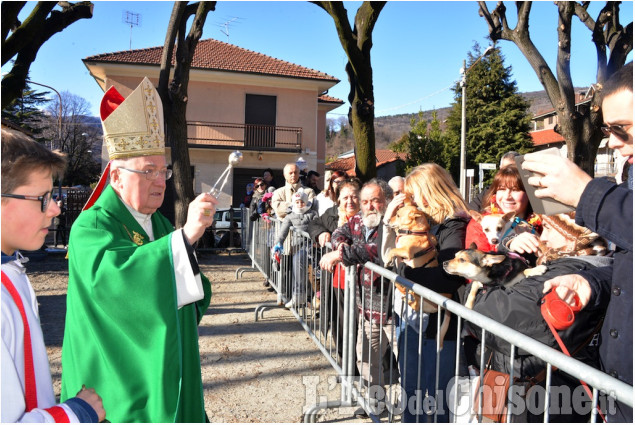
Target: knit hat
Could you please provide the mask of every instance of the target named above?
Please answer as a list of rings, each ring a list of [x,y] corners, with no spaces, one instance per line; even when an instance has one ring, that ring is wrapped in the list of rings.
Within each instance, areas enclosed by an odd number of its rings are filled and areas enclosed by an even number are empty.
[[[146,76],[139,85],[128,97],[124,98],[113,85],[104,95],[100,107],[100,112],[105,142],[108,150],[109,160],[142,156],[165,155],[163,108],[159,94]]]
[[[299,214],[303,214],[310,210],[312,203],[308,199],[308,194],[303,191],[299,191],[294,193],[292,197],[292,212]],[[296,206],[296,201],[300,200],[304,202],[304,207],[300,207]]]
[[[294,203],[298,200],[300,200],[304,202],[305,204],[309,204],[308,199],[308,195],[303,191],[299,191],[295,193],[294,193],[292,197],[292,202]]]
[[[575,212],[552,215],[541,215],[543,225],[547,225],[555,231],[561,234],[567,241],[566,245],[543,253],[542,258],[546,256],[550,258],[543,258],[539,263],[549,260],[569,256],[592,255],[604,255],[607,249],[605,240],[596,233],[585,227],[575,224]]]

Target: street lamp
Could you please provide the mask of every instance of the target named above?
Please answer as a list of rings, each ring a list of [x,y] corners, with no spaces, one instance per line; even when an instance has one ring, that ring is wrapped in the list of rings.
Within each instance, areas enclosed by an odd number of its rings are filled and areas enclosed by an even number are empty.
[[[26,82],[37,85],[45,87],[54,91],[57,95],[59,99],[59,103],[58,124],[58,138],[61,145],[62,137],[62,115],[63,111],[62,104],[62,98],[59,92],[54,88],[50,86],[32,81],[27,79]],[[51,141],[51,150],[53,147],[53,145]]]
[[[460,71],[462,75],[461,83],[460,84],[462,88],[461,130],[460,161],[460,191],[463,198],[466,199],[467,194],[466,187],[466,76],[470,69],[481,59],[494,51],[494,46],[488,46],[484,52],[474,61],[470,67],[466,71],[466,61],[463,59],[463,66]]]

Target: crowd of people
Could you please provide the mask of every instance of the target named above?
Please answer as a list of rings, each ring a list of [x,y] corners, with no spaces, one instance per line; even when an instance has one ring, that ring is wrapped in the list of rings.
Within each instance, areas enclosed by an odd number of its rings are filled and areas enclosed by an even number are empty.
[[[445,270],[444,265],[466,248],[518,258],[530,266],[544,265],[544,273],[522,279],[513,286],[486,286],[477,291],[473,309],[556,349],[563,343],[574,357],[632,385],[632,62],[616,73],[603,87],[602,107],[609,147],[618,150],[631,164],[628,180],[620,185],[603,178],[593,179],[567,159],[538,153],[528,154],[519,171],[511,153],[505,155],[491,185],[469,206],[448,172],[436,163],[420,164],[404,177],[364,182],[339,170],[331,173],[320,191],[320,174],[302,167],[306,162],[285,164],[283,185],[276,182],[270,168],[248,185],[244,203],[251,223],[274,218],[281,221],[270,248],[292,274],[292,284],[285,308],[303,309],[313,297],[322,296],[320,313],[328,317],[338,355],[343,355],[344,267],[356,266],[354,340],[356,373],[370,386],[384,387],[398,382],[402,389],[403,422],[426,422],[434,413],[438,422],[450,421],[447,396],[438,396],[436,389],[447,390],[458,366],[462,377],[474,372],[484,351],[489,368],[545,386],[545,362],[519,349],[512,365],[509,344],[490,334],[483,340],[479,326],[464,322],[459,333],[445,333],[441,350],[437,353],[438,312],[424,309],[362,266],[368,261],[393,270],[401,276],[462,303],[472,283]],[[166,422],[203,422],[207,420],[204,407],[197,327],[211,300],[211,285],[199,269],[193,247],[213,221],[217,200],[205,192],[190,203],[185,225],[177,230],[158,212],[171,171],[166,166],[161,102],[152,84],[146,79],[125,99],[112,87],[103,98],[101,115],[110,162],[102,177],[111,183],[100,185],[70,232],[67,312],[63,348],[61,405],[55,401],[34,293],[26,275],[20,250],[40,248],[52,219],[61,211],[51,197],[52,179],[65,167],[65,158],[19,135],[2,130],[2,421],[65,421]],[[436,263],[415,267],[389,254],[400,235],[390,222],[404,204],[413,204],[430,222],[429,237],[436,242]],[[567,304],[581,308],[572,325],[556,334],[541,317],[541,299],[552,290]],[[574,208],[573,212],[554,215],[535,214],[526,192],[535,186],[535,196],[553,198]],[[479,217],[497,215],[514,217],[512,225],[495,240],[488,238]],[[306,276],[313,272],[311,265],[333,275],[331,288],[319,288],[312,294]],[[632,422],[632,407],[620,402],[603,414],[609,422]],[[551,415],[556,421],[588,421],[589,413],[572,410]],[[550,384],[575,388],[580,382],[555,369]],[[313,247],[331,247],[316,258],[294,231],[307,232]],[[516,421],[541,421],[543,417],[525,412],[513,412]],[[129,110],[140,111],[132,133],[126,131]],[[521,175],[522,169],[536,173],[525,187]],[[152,283],[138,285],[140,276],[152,276]],[[457,317],[450,315],[450,330],[458,327]]]
[[[361,266],[368,261],[391,268],[401,276],[463,303],[471,283],[444,270],[443,263],[455,257],[456,252],[469,248],[521,258],[528,266],[545,265],[546,273],[526,278],[511,289],[501,286],[477,291],[474,310],[557,349],[559,337],[574,358],[604,370],[632,386],[632,362],[619,362],[616,353],[625,358],[632,358],[632,187],[626,182],[618,186],[606,179],[592,179],[568,160],[538,153],[526,155],[523,168],[543,176],[530,178],[529,184],[537,187],[536,196],[554,198],[578,210],[567,214],[545,215],[534,213],[515,161],[516,152],[509,152],[501,157],[501,166],[490,186],[468,205],[446,170],[435,164],[421,164],[404,177],[396,177],[387,182],[375,179],[363,184],[339,171],[333,172],[312,203],[317,209],[316,217],[297,228],[308,232],[316,248],[332,243],[332,251],[322,255],[319,263],[323,272],[332,273],[335,291],[343,291],[342,266],[358,265],[357,309],[355,339],[357,373],[370,385],[385,386],[389,384],[385,368],[387,353],[396,353],[400,371],[408,370],[408,376],[397,377],[408,400],[416,395],[418,405],[424,405],[420,399],[434,393],[437,380],[440,389],[446,389],[454,375],[456,346],[461,345],[461,374],[477,373],[479,353],[484,349],[489,359],[488,368],[510,373],[509,346],[493,337],[481,342],[480,328],[470,324],[464,324],[460,342],[452,331],[445,335],[439,359],[439,374],[436,378],[437,314],[414,310],[401,294],[378,282]],[[427,217],[437,244],[438,266],[413,268],[402,261],[387,261],[386,253],[394,247],[397,235],[389,222],[406,200],[415,204]],[[605,85],[603,108],[609,145],[632,161],[632,104],[632,63]],[[550,289],[571,306],[579,298],[583,307],[572,326],[555,337],[540,314],[541,300]],[[286,190],[274,193],[276,217],[284,217],[290,210],[289,200],[294,191],[306,190],[308,198],[317,193],[297,182],[299,170],[287,172],[285,168]],[[545,372],[543,362],[522,352],[516,356],[513,375],[544,386]],[[325,297],[335,292],[322,290],[322,301],[336,331],[332,333],[340,355],[342,342],[342,296]],[[489,240],[478,218],[488,215],[511,217],[511,222],[497,240]],[[618,402],[616,408],[604,413],[609,420],[632,420],[632,408]],[[402,422],[422,421],[435,410],[404,409]],[[556,369],[552,376],[552,385],[567,385],[572,389],[581,383]],[[574,412],[553,414],[554,420],[588,421],[589,413]],[[443,397],[436,401],[437,421],[449,420],[447,399]],[[525,413],[516,415],[516,421],[534,421],[542,418]],[[456,317],[451,316],[450,328],[456,328]],[[295,296],[286,306],[295,306],[298,301]],[[292,257],[293,250],[284,249]]]

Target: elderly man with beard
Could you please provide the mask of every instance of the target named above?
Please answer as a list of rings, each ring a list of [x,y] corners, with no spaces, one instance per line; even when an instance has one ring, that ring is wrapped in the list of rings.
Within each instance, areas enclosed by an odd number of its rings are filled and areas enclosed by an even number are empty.
[[[395,340],[392,336],[392,326],[391,285],[387,284],[381,285],[381,279],[377,277],[373,278],[368,270],[362,266],[368,261],[380,264],[380,249],[382,226],[382,217],[385,211],[388,199],[392,198],[392,189],[383,180],[373,179],[363,186],[360,193],[361,211],[345,224],[334,231],[331,239],[334,251],[323,256],[320,265],[324,270],[333,271],[336,264],[341,262],[345,266],[357,265],[358,275],[358,282],[356,290],[356,300],[358,316],[358,326],[356,350],[357,358],[357,367],[362,377],[370,387],[370,396],[372,401],[374,394],[383,394],[383,392],[377,393],[378,387],[390,383],[385,381],[384,374],[388,372],[382,366],[382,360],[388,349],[390,341]],[[393,375],[398,374],[394,369]]]

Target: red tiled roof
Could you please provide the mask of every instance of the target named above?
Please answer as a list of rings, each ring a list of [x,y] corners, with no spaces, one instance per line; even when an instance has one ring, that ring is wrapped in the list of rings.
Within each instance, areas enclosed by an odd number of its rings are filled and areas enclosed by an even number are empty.
[[[242,72],[276,76],[333,81],[339,83],[338,79],[325,73],[281,60],[214,39],[199,40],[196,48],[192,63],[192,68],[236,72]],[[105,62],[148,65],[160,65],[163,46],[110,53],[105,53],[87,57],[83,61]]]
[[[560,134],[556,133],[553,129],[545,129],[547,130],[542,130],[530,132],[530,136],[531,136],[534,146],[538,146],[553,143],[558,143],[565,142],[564,138]]]
[[[351,157],[339,159],[326,164],[326,168],[333,171],[338,170],[346,172],[349,176],[355,176],[355,156],[351,156]],[[376,158],[377,162],[376,164],[377,168],[389,163],[399,160],[406,161],[407,153],[397,153],[390,150],[376,150]]]
[[[320,102],[327,103],[331,103],[344,104],[344,101],[340,100],[341,99],[336,98],[326,95],[321,95],[318,97],[318,101]]]

